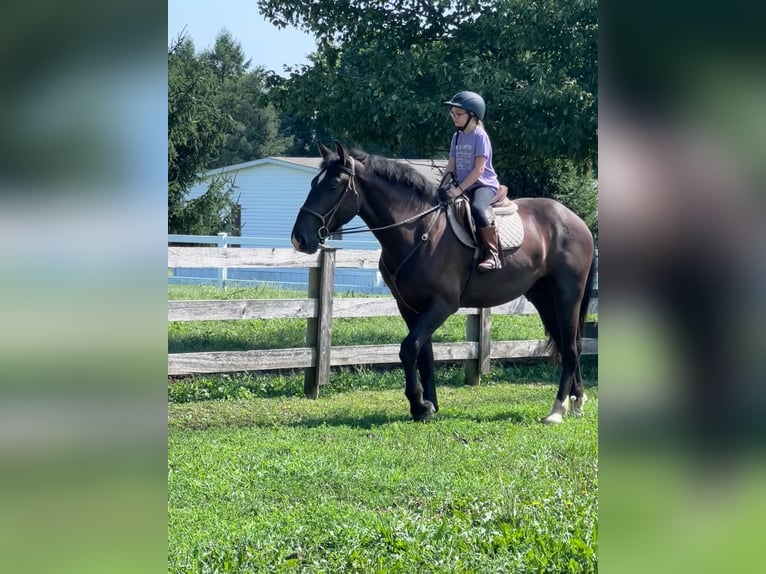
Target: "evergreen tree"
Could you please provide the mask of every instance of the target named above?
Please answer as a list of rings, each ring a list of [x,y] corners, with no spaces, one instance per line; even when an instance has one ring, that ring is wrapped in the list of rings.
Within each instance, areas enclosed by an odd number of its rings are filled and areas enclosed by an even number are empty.
[[[230,118],[219,109],[219,83],[209,62],[197,56],[192,41],[182,36],[168,49],[168,233],[201,234],[212,234],[222,231],[234,232],[231,223],[231,214],[234,207],[231,182],[220,178],[212,182],[203,197],[188,202],[187,196],[191,187],[202,180],[202,174],[207,170],[212,158],[216,156],[226,134],[233,127]]]
[[[218,34],[213,50],[203,52],[202,56],[210,65],[220,84],[220,94],[219,103],[221,111],[231,119],[232,124],[216,156],[208,167],[213,168],[236,164],[275,155],[283,155],[292,144],[292,137],[280,132],[280,123],[278,114],[273,105],[269,103],[266,97],[266,87],[267,73],[261,66],[250,71],[250,60],[246,61],[241,45],[224,29]]]

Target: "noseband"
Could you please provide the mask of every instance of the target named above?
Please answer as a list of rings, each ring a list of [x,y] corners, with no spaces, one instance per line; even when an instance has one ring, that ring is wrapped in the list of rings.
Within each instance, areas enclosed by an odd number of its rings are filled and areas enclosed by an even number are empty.
[[[304,206],[300,206],[300,211],[303,211],[318,218],[322,225],[318,228],[317,233],[320,243],[324,243],[325,240],[330,234],[328,227],[330,221],[339,209],[346,195],[350,190],[356,198],[357,206],[356,215],[360,210],[360,200],[355,185],[355,163],[354,159],[349,157],[350,161],[350,167],[344,164],[341,168],[342,171],[349,175],[345,188],[336,202],[325,215]]]

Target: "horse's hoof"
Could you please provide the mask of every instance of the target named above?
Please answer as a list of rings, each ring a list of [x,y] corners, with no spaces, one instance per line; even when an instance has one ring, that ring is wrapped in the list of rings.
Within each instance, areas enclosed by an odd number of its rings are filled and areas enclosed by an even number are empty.
[[[563,402],[555,398],[549,415],[541,421],[545,424],[560,424],[563,420],[564,415],[567,413],[568,409],[569,397]]]
[[[424,412],[418,415],[413,414],[413,420],[416,422],[427,422],[431,420],[435,414],[436,410],[433,404],[427,400],[423,401],[425,409]]]
[[[553,413],[541,420],[545,424],[558,424],[562,423],[563,419],[562,415],[559,413]]]

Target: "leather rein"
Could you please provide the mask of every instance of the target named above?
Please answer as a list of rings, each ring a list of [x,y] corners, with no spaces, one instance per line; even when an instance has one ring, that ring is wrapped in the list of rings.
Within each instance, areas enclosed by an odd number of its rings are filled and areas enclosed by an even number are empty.
[[[330,234],[327,225],[339,209],[347,193],[351,191],[356,199],[357,207],[355,215],[360,214],[361,204],[355,183],[355,161],[352,157],[350,161],[350,166],[344,164],[341,170],[349,176],[344,189],[336,203],[331,207],[325,215],[304,206],[299,209],[318,218],[322,224],[317,231],[319,242],[323,243]],[[402,221],[381,227],[371,228],[365,225],[343,229],[343,234],[353,234],[367,232],[381,231],[399,227],[420,219],[437,210],[445,210],[450,201],[444,202],[440,201],[437,205],[410,217]],[[421,236],[422,241],[427,241],[427,232]],[[435,221],[431,221],[428,230],[432,227]]]

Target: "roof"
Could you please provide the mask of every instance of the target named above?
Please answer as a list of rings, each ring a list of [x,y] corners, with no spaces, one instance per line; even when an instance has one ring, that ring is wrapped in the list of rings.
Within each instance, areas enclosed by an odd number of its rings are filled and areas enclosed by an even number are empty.
[[[280,165],[286,167],[313,172],[319,169],[322,161],[321,157],[295,157],[273,156],[251,161],[210,170],[205,174],[206,177],[234,171],[238,171],[264,165]],[[408,163],[423,175],[429,178],[440,179],[443,170],[447,164],[447,160],[442,159],[438,160],[424,159],[397,159],[395,161]]]

